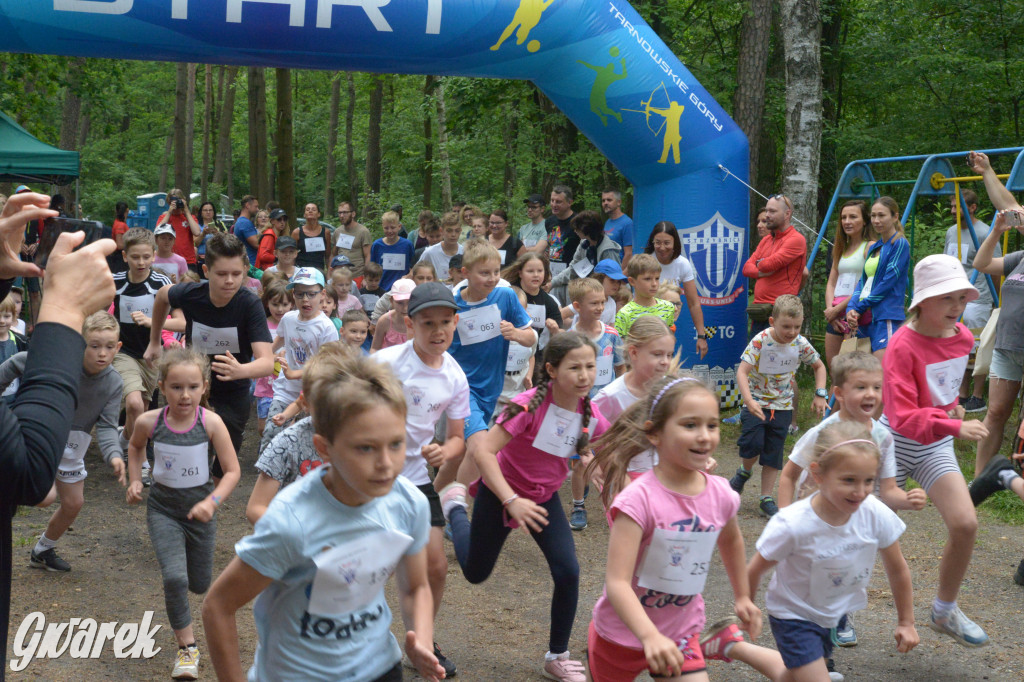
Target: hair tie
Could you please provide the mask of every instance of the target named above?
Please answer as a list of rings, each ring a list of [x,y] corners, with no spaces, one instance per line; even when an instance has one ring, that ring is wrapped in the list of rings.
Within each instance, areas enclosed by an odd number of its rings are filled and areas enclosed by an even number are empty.
[[[851,439],[849,440],[843,441],[831,446],[822,452],[818,457],[819,460],[830,452],[842,446],[855,443],[867,443],[873,445],[877,449],[877,445],[873,440],[865,439]]]
[[[663,396],[670,388],[679,383],[685,381],[700,381],[694,377],[690,377],[678,377],[668,382],[657,395],[652,402],[650,413],[652,417],[656,406]]]
[[[589,433],[589,431],[587,427],[583,427],[581,431],[582,434],[584,435],[588,435]]]

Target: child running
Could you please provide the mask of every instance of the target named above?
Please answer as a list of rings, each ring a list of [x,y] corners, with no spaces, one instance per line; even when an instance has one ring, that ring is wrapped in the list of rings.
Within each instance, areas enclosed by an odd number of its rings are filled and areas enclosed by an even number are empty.
[[[551,282],[550,268],[546,257],[533,252],[526,252],[501,274],[511,284],[520,286],[525,293],[527,301],[526,310],[531,319],[531,326],[538,335],[538,352],[542,352],[546,347],[551,335],[560,332],[563,319],[558,304],[552,296],[541,288]]]
[[[409,331],[404,321],[408,311],[410,297],[417,284],[411,279],[400,279],[394,283],[390,291],[392,304],[392,309],[381,316],[377,323],[375,332],[371,346],[371,352],[403,344],[407,341]]]
[[[349,310],[341,318],[342,326],[340,333],[341,340],[348,345],[358,354],[366,356],[369,353],[362,347],[367,338],[370,321],[366,314],[361,310]]]
[[[977,516],[953,447],[953,438],[977,441],[988,435],[987,427],[979,420],[963,420],[964,410],[959,403],[959,388],[975,341],[972,332],[958,321],[968,302],[978,299],[979,293],[971,284],[955,256],[941,254],[924,257],[914,269],[914,295],[909,308],[911,320],[893,334],[882,362],[886,380],[883,387],[884,415],[880,421],[893,432],[897,467],[896,482],[902,488],[909,477],[918,482],[935,504],[949,532],[940,560],[937,596],[932,603],[930,626],[966,646],[985,646],[990,640],[982,628],[961,613],[956,600],[973,552],[977,530]]]
[[[655,298],[659,287],[662,267],[655,256],[648,254],[639,254],[631,258],[627,267],[628,280],[634,291],[634,298],[616,313],[615,326],[621,338],[626,338],[633,323],[640,316],[650,314],[658,316],[670,327],[674,327],[676,315],[675,307],[669,302]]]
[[[600,319],[605,303],[604,288],[595,278],[577,278],[569,282],[567,292],[577,316],[570,330],[585,334],[598,348],[595,384],[591,392],[591,399],[623,373],[625,362],[623,357],[621,340],[615,328],[604,323]],[[570,527],[577,531],[584,530],[588,524],[585,500],[587,489],[581,461],[577,460],[573,463],[571,486],[573,501],[573,507],[570,517]]]
[[[194,638],[188,592],[205,593],[211,582],[215,543],[217,509],[234,489],[240,477],[240,469],[227,427],[218,415],[202,406],[209,387],[210,364],[207,357],[191,349],[175,348],[165,351],[158,364],[159,388],[167,403],[164,408],[148,411],[138,418],[129,448],[127,503],[136,504],[142,500],[141,469],[148,441],[152,439],[154,450],[153,483],[147,500],[147,527],[162,573],[166,609],[178,648],[172,675],[173,679],[197,679],[200,654]],[[223,473],[215,487],[210,473],[208,447],[212,441]]]
[[[657,380],[644,400],[633,404],[597,443],[607,474],[615,479],[623,478],[630,462],[650,443],[660,455],[654,469],[644,473],[613,499],[609,488],[602,493],[614,519],[609,544],[605,590],[594,608],[588,635],[588,654],[593,682],[621,682],[634,679],[645,670],[660,678],[707,680],[705,658],[729,661],[739,658],[768,675],[782,667],[778,653],[746,642],[739,630],[739,623],[756,638],[761,630],[761,614],[750,598],[743,539],[736,517],[740,499],[724,479],[704,472],[720,438],[718,399],[706,385],[690,375]],[[735,617],[726,618],[711,626],[705,636],[699,635],[705,624],[703,590],[716,546],[733,587]]]
[[[464,453],[464,423],[469,414],[469,386],[464,372],[447,351],[452,341],[458,319],[458,308],[450,291],[442,283],[430,281],[416,286],[408,300],[395,299],[395,309],[387,314],[396,314],[404,308],[405,323],[412,337],[410,341],[378,351],[372,358],[390,366],[401,380],[408,411],[406,423],[407,439],[407,458],[401,475],[414,484],[429,502],[431,513],[430,539],[427,545],[428,575],[433,601],[433,613],[436,620],[444,593],[448,564],[443,542],[444,519],[438,494],[433,486],[428,467],[439,468],[444,462],[460,456]],[[456,665],[442,654],[435,642],[433,652],[449,677],[456,674]],[[445,422],[445,438],[440,442],[433,442],[436,427],[443,418]]]
[[[809,467],[819,490],[782,510],[765,525],[747,570],[753,597],[764,573],[774,567],[775,572],[767,588],[766,603],[770,625],[786,670],[771,678],[785,682],[814,682],[842,677],[837,673],[830,674],[826,661],[831,658],[830,628],[835,628],[844,614],[867,607],[867,591],[877,554],[881,554],[897,612],[896,643],[898,652],[907,653],[920,642],[914,623],[912,578],[898,541],[906,525],[872,493],[879,470],[880,453],[867,427],[855,421],[842,421],[822,429],[815,444],[815,459]]]
[[[816,390],[812,405],[818,415],[823,415],[826,408],[826,369],[816,350],[800,333],[803,322],[803,308],[799,298],[793,295],[780,295],[775,301],[768,328],[756,334],[743,352],[736,376],[743,402],[740,414],[741,434],[738,441],[739,453],[742,463],[730,481],[731,488],[741,494],[756,462],[761,464],[761,487],[758,510],[760,515],[770,518],[779,510],[772,495],[782,463],[783,448],[794,413],[794,397],[793,378],[800,364],[810,365],[814,372]]]
[[[88,474],[83,459],[92,438],[91,434],[94,424],[101,453],[122,486],[126,480],[123,450],[118,441],[117,421],[123,383],[111,364],[120,347],[118,322],[108,312],[97,312],[85,319],[82,330],[85,348],[77,392],[77,407],[73,416],[63,456],[58,465],[54,486],[40,506],[49,506],[59,495],[60,503],[30,553],[30,567],[55,572],[69,572],[71,565],[54,551],[59,540],[75,521],[84,504],[84,481]],[[0,365],[0,392],[24,374],[29,352],[19,352]]]
[[[589,398],[596,371],[596,347],[584,335],[569,331],[553,337],[545,353],[545,363],[538,386],[519,395],[486,434],[475,455],[482,478],[473,484],[475,499],[472,523],[466,508],[467,486],[455,482],[440,492],[444,518],[451,524],[456,557],[468,582],[479,585],[491,574],[507,536],[515,528],[521,526],[532,535],[546,558],[554,582],[548,650],[543,668],[544,677],[564,682],[586,682],[583,664],[570,658],[568,644],[578,602],[579,572],[574,540],[557,493],[569,472],[569,458],[588,454],[591,436],[600,436],[609,426]]]
[[[268,330],[273,337],[285,314],[292,310],[292,298],[287,289],[287,282],[275,277],[266,283],[263,290],[262,300],[267,319]],[[273,397],[273,383],[281,370],[279,362],[275,361],[274,373],[269,376],[259,377],[254,382],[254,396],[256,400],[258,423],[258,435],[262,438]]]
[[[405,625],[404,649],[424,680],[435,681],[445,675],[431,649],[433,629],[426,553],[430,519],[428,501],[414,485],[400,477],[406,456],[406,400],[399,382],[390,369],[367,359],[329,354],[311,375],[306,395],[311,407],[315,449],[326,463],[276,495],[253,532],[235,544],[236,556],[219,576],[204,603],[202,618],[219,680],[243,680],[236,620],[237,611],[255,598],[253,610],[259,641],[248,677],[254,680],[363,680],[385,682],[401,680],[401,650],[390,631],[392,618],[383,588],[393,572],[398,572],[397,594]]]

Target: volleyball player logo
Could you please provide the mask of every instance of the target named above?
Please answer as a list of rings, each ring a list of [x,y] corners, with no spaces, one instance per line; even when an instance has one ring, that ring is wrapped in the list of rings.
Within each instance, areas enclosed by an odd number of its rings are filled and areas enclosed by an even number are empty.
[[[678,230],[684,253],[694,267],[698,292],[703,306],[721,306],[733,303],[744,289],[744,280],[739,278],[745,253],[746,237],[743,229],[730,223],[717,212],[704,224]]]

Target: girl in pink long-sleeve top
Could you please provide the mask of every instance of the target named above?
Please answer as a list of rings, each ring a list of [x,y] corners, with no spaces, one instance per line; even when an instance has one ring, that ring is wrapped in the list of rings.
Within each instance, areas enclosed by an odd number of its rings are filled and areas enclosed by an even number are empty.
[[[938,592],[931,609],[930,626],[940,633],[949,635],[965,646],[980,647],[990,642],[986,632],[962,613],[955,602],[971,558],[977,529],[977,518],[953,449],[953,438],[978,441],[988,433],[980,420],[963,420],[964,410],[958,403],[959,389],[974,341],[973,335],[959,320],[967,303],[979,297],[956,257],[941,254],[926,257],[914,268],[914,292],[908,322],[893,335],[883,360],[884,377],[883,391],[884,413],[881,423],[889,427],[894,436],[898,486],[904,486],[908,477],[918,482],[936,505],[946,525],[948,537],[939,566]]]

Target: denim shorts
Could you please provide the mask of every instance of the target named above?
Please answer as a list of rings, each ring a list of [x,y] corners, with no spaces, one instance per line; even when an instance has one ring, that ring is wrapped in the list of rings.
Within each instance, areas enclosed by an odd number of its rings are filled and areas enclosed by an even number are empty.
[[[997,349],[993,349],[990,365],[990,377],[1017,382],[1021,382],[1024,375],[1024,351],[1009,351]]]
[[[257,415],[259,419],[267,419],[270,407],[273,401],[273,397],[256,397],[256,401]]]
[[[794,619],[779,619],[769,615],[769,623],[780,654],[787,669],[798,668],[822,658],[827,659],[831,657],[833,647],[829,630],[809,621]]]

